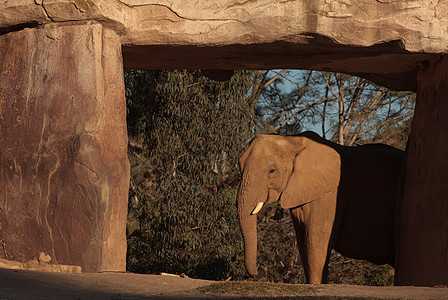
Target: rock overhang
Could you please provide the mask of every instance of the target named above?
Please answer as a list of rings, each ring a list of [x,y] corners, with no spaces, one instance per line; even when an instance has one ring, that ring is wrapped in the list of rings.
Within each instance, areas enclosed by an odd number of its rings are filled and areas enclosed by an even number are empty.
[[[203,69],[273,69],[277,68],[310,69],[341,72],[361,76],[388,87],[399,90],[416,90],[416,75],[420,66],[426,61],[448,54],[448,1],[415,0],[411,1],[364,0],[319,0],[315,1],[293,0],[243,0],[183,1],[177,0],[16,0],[0,2],[0,33],[20,28],[21,25],[44,26],[49,23],[98,22],[116,31],[120,37],[123,48],[124,67],[128,68],[149,69],[170,69],[174,68]]]

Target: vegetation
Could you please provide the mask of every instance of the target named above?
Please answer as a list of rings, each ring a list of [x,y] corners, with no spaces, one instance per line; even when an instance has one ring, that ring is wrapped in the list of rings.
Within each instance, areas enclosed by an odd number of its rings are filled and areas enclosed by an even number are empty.
[[[207,79],[198,71],[169,71],[149,72],[131,71],[126,73],[129,130],[132,140],[141,145],[132,149],[130,155],[132,170],[129,210],[130,214],[128,244],[128,266],[131,271],[145,273],[167,272],[188,274],[188,276],[209,279],[226,279],[233,273],[241,252],[239,232],[235,211],[236,190],[238,183],[238,172],[237,159],[253,135],[255,99],[249,94],[253,79],[252,72],[237,72],[230,82],[218,83]]]
[[[269,83],[260,94],[257,108],[257,112],[261,119],[260,125],[264,131],[272,131],[287,134],[292,134],[306,130],[312,130],[320,132],[322,136],[337,143],[351,146],[373,142],[385,143],[400,148],[404,148],[407,140],[415,104],[415,94],[408,92],[398,92],[373,84],[365,79],[344,74],[312,71],[302,72],[283,70],[277,73],[272,71],[265,72],[261,80],[260,86],[263,87]],[[276,80],[271,83],[269,82],[278,76]]]
[[[235,208],[236,192],[239,182],[238,158],[252,137],[259,132],[272,132],[291,134],[311,129],[340,144],[355,145],[370,142],[386,143],[403,149],[407,141],[415,99],[412,94],[393,92],[362,79],[346,75],[317,72],[277,71],[237,72],[229,82],[218,83],[203,77],[200,71],[125,71],[128,114],[127,119],[130,142],[129,157],[131,164],[131,180],[129,198],[128,237],[128,271],[143,273],[184,273],[190,277],[218,280],[236,280],[247,279],[243,264],[242,244]],[[261,274],[257,280],[290,283],[305,283],[304,275],[289,214],[274,203],[259,214],[259,256]],[[393,280],[393,269],[388,266],[379,266],[346,258],[334,251],[330,264],[330,282],[372,285],[390,285]]]

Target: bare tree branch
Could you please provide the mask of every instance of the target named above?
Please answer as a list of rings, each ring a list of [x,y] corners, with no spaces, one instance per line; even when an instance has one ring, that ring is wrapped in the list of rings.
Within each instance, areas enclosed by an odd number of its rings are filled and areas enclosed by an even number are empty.
[[[385,89],[384,87],[381,87],[374,96],[369,102],[365,110],[366,113],[369,112],[359,124],[352,134],[352,137],[349,143],[350,147],[354,143],[359,133],[367,122],[371,119],[378,109],[380,107],[381,103],[382,95]]]
[[[394,121],[401,120],[405,120],[412,116],[413,116],[414,112],[412,111],[407,111],[402,114],[392,117],[387,118],[383,121],[365,129],[361,131],[361,134],[364,134],[368,132],[373,130],[377,130],[381,128],[385,125]]]
[[[398,124],[406,121],[409,117],[415,102],[409,93],[393,92],[383,87],[379,87],[362,78],[358,78],[343,74],[336,74],[323,72],[301,73],[301,79],[294,84],[298,87],[292,94],[290,91],[282,92],[281,85],[276,85],[269,89],[266,99],[261,121],[263,126],[277,131],[282,128],[287,132],[293,132],[308,123],[320,126],[324,137],[329,136],[328,131],[332,135],[331,140],[335,141],[340,144],[352,145],[359,141],[366,141],[372,138],[375,133],[388,124]],[[279,77],[292,83],[294,83],[288,72],[278,72],[275,77]],[[269,83],[272,79],[265,82]]]
[[[263,119],[266,121],[275,117],[276,118],[280,118],[284,117],[287,113],[295,109],[299,109],[298,108],[297,106],[301,99],[303,95],[303,93],[299,93],[299,94],[294,102],[288,107],[281,110],[282,111],[275,112]],[[303,87],[302,88],[302,89],[306,89],[309,84],[312,72],[311,70],[308,74],[307,78]]]
[[[276,80],[288,69],[283,69],[272,78],[263,85],[262,89],[265,89]]]
[[[319,105],[329,100],[327,99],[323,99],[321,100],[316,102],[308,105],[297,107],[298,111],[289,117],[284,120],[273,129],[276,131],[284,125],[296,117],[300,114],[311,109],[311,108]],[[283,112],[281,116],[284,116]]]

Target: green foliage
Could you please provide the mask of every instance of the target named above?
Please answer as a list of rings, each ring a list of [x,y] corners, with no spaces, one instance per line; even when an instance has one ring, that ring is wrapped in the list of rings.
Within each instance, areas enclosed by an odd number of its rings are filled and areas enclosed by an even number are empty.
[[[235,273],[240,264],[235,262],[241,257],[241,241],[235,206],[238,172],[237,160],[247,143],[253,135],[255,100],[249,96],[253,78],[252,72],[237,72],[230,82],[218,83],[207,79],[198,71],[177,71],[152,72],[130,71],[126,72],[129,132],[134,139],[142,141],[141,151],[134,150],[130,155],[132,166],[130,200],[130,215],[129,226],[137,229],[129,230],[128,245],[128,269],[133,272],[146,273],[168,272],[173,273],[184,273],[191,277],[211,279],[225,279]]]
[[[128,237],[128,271],[140,273],[184,273],[191,277],[218,280],[228,279],[241,280],[248,278],[243,266],[242,242],[235,207],[235,202],[239,179],[237,160],[259,127],[269,132],[296,133],[310,126],[320,127],[330,135],[342,128],[337,119],[339,89],[343,89],[346,112],[344,122],[345,141],[385,143],[404,149],[412,120],[408,114],[414,98],[386,91],[363,80],[339,75],[328,77],[328,87],[323,73],[297,73],[296,88],[285,94],[279,81],[263,92],[260,90],[269,78],[261,76],[261,72],[237,72],[230,82],[218,83],[204,78],[199,71],[157,71],[147,72],[130,70],[125,72],[128,128],[130,140],[131,184],[129,196]],[[258,216],[260,278],[256,280],[290,283],[305,283],[305,278],[296,244],[296,240],[289,212],[282,210],[278,204],[265,207]],[[329,282],[371,285],[391,285],[393,278],[393,269],[387,266],[376,266],[367,262],[348,259],[333,251],[329,267]],[[376,108],[365,123],[362,115],[370,115],[364,107],[369,105]],[[257,114],[260,118],[254,116],[258,98]],[[332,83],[337,88],[331,93]],[[390,123],[385,120],[396,117]],[[357,127],[361,131],[349,130]],[[367,128],[368,134],[361,134]]]

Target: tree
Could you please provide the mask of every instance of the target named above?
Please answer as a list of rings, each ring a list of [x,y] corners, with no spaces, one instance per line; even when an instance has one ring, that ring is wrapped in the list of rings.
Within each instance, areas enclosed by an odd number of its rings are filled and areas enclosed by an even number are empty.
[[[267,71],[262,77],[260,85],[263,89],[258,93],[261,95],[257,110],[263,121],[262,126],[268,130],[286,134],[293,134],[308,129],[320,131],[324,137],[340,144],[353,145],[374,141],[381,141],[404,148],[403,141],[398,132],[401,127],[404,131],[410,122],[415,104],[415,94],[408,92],[397,92],[374,84],[365,79],[344,74],[312,71],[287,71],[283,70],[272,76]],[[386,132],[389,136],[392,132],[397,132],[396,140],[381,138]],[[263,84],[263,82],[272,83],[269,85]]]
[[[130,271],[142,273],[154,273],[161,272],[184,273],[192,277],[212,279],[224,279],[239,272],[241,264],[235,262],[241,257],[240,235],[235,207],[236,191],[239,180],[237,160],[254,133],[255,118],[254,113],[256,100],[251,93],[254,77],[252,72],[237,72],[229,82],[219,83],[207,79],[198,71],[175,70],[150,72],[136,71],[127,71],[125,75],[127,91],[129,133],[134,146],[130,154],[132,169],[131,175],[129,235],[128,240],[128,267]]]

